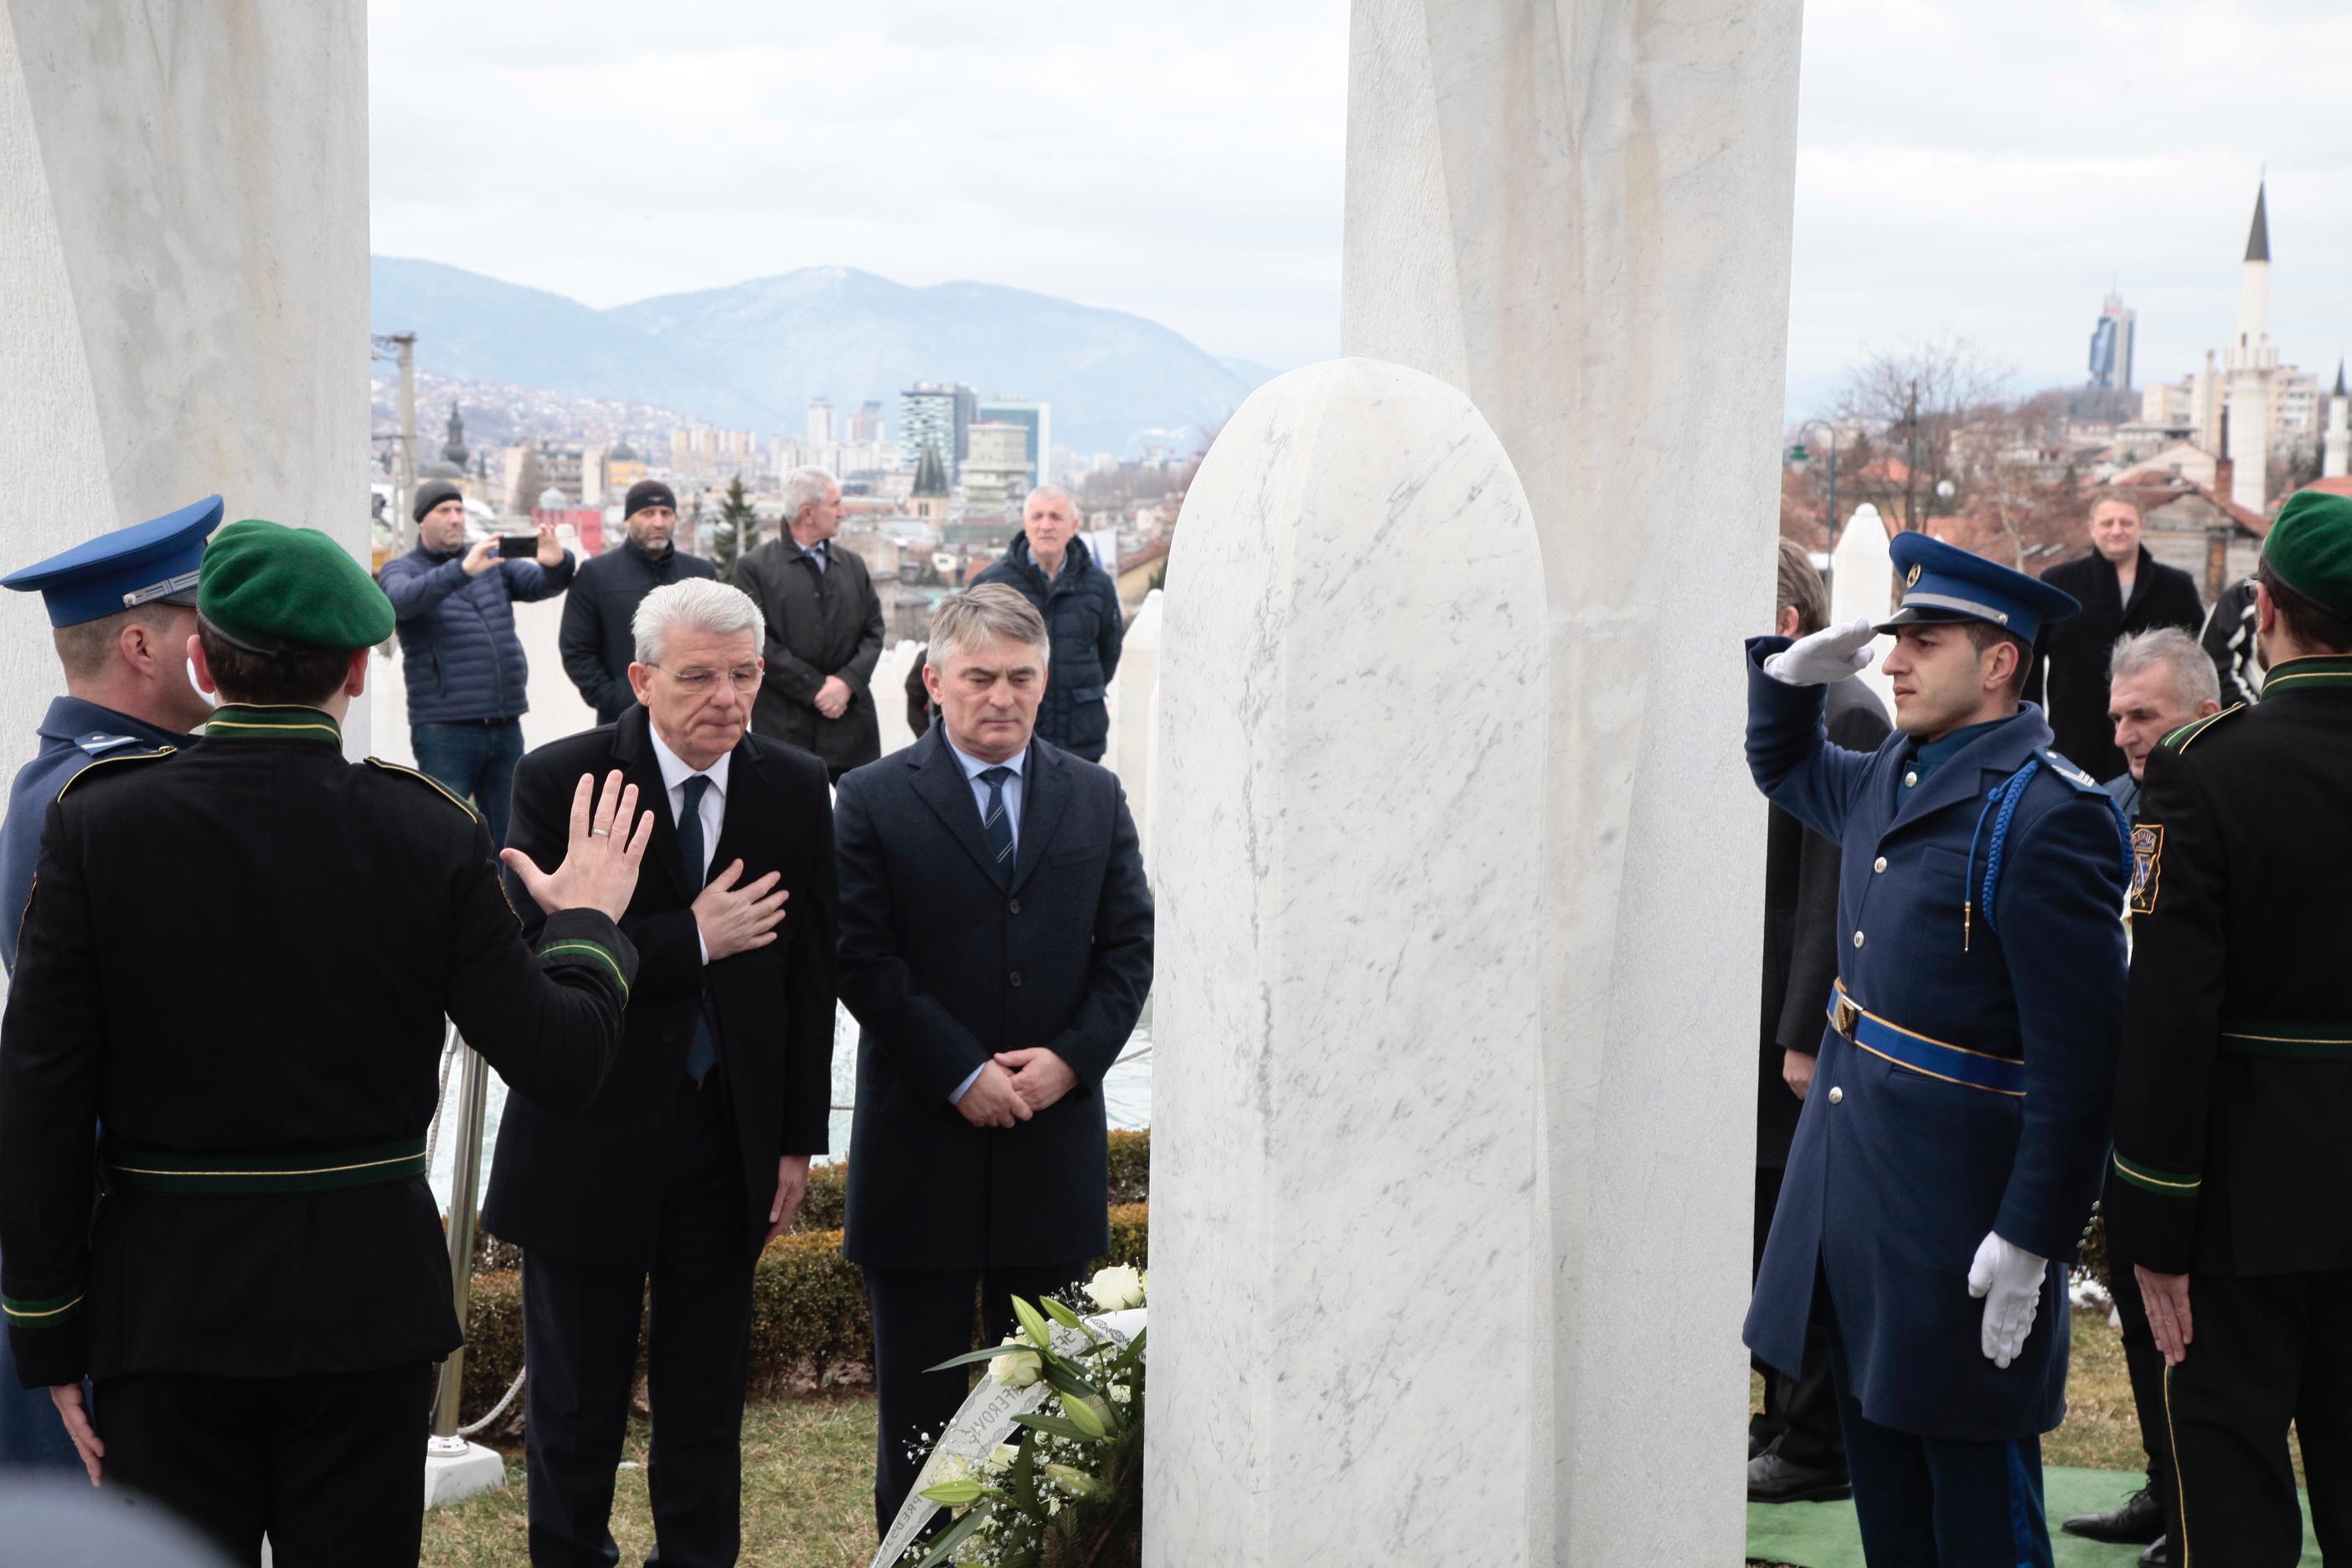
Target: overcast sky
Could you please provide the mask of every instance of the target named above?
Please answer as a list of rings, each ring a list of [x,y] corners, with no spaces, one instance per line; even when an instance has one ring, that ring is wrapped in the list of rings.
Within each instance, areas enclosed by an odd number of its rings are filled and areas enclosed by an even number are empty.
[[[1346,87],[1345,0],[1189,0],[1181,7],[1053,0],[869,0],[858,6],[740,0],[371,0],[373,248],[450,263],[603,305],[820,265],[854,265],[915,285],[972,278],[1135,311],[1172,326],[1209,351],[1284,368],[1336,353]],[[2273,333],[2288,360],[2329,375],[2352,331],[2352,4],[2330,0],[1812,0],[1806,7],[1790,344],[1790,411],[1813,412],[1856,358],[1934,335],[1961,333],[2016,373],[2016,389],[2081,381],[2088,333],[2112,277],[2139,317],[2138,382],[2178,377],[2233,331],[2239,263],[2260,167],[2270,169]]]

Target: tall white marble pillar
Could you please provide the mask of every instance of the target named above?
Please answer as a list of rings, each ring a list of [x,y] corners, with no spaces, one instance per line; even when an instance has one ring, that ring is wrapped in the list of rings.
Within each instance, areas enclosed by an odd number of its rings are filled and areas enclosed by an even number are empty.
[[[1742,1538],[1746,1371],[1738,1331],[1747,1291],[1764,810],[1739,761],[1743,708],[1738,638],[1769,627],[1788,297],[1801,0],[1356,0],[1353,12],[1342,335],[1345,352],[1417,365],[1466,391],[1499,432],[1534,508],[1549,602],[1549,730],[1542,841],[1546,892],[1543,1146],[1537,1195],[1549,1223],[1536,1301],[1543,1396],[1526,1440],[1550,1483],[1532,1489],[1520,1561],[1549,1564],[1734,1562]]]
[[[365,559],[369,514],[367,103],[364,0],[315,0],[259,5],[238,0],[0,0],[0,468],[12,487],[2,559],[9,567],[219,491],[230,519],[256,516],[328,530]],[[38,602],[8,595],[0,605],[0,780],[31,753],[33,725],[61,682]],[[365,705],[356,705],[346,736],[355,748],[367,744]]]
[[[1154,700],[1160,676],[1160,656],[1165,594],[1158,588],[1148,593],[1126,631],[1115,685],[1111,747],[1105,759],[1119,777],[1144,847],[1147,867],[1150,867],[1150,783],[1159,710]]]
[[[1839,626],[1864,616],[1882,618],[1891,612],[1896,600],[1889,537],[1884,519],[1874,505],[1866,502],[1857,507],[1841,531],[1832,554],[1830,623]],[[1890,713],[1893,710],[1892,684],[1880,667],[1893,646],[1892,636],[1881,636],[1872,646],[1874,662],[1861,678]]]
[[[1167,598],[1154,817],[1160,917],[1154,1102],[1151,1366],[1145,1560],[1150,1568],[1337,1568],[1521,1563],[1529,1495],[1547,1484],[1521,1436],[1541,1388],[1528,1315],[1545,1251],[1530,1193],[1538,1173],[1540,831],[1547,678],[1542,574],[1525,497],[1496,436],[1460,392],[1407,368],[1350,359],[1292,372],[1255,392],[1230,421],[1192,482],[1178,532],[1179,588]]]

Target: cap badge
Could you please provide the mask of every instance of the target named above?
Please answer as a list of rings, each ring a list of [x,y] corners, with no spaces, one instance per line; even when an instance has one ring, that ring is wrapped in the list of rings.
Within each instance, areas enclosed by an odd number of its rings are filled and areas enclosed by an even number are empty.
[[[1909,570],[1905,580],[1906,590],[1916,587],[1922,575],[1922,565],[1915,563]]]

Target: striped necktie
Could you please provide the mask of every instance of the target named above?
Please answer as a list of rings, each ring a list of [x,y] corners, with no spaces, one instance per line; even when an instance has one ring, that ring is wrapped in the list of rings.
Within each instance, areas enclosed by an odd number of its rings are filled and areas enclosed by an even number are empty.
[[[1010,768],[999,764],[983,770],[977,777],[989,785],[990,793],[984,812],[983,828],[994,860],[1002,872],[1010,873],[1014,848],[1014,837],[1004,795],[1004,784],[1013,774]]]

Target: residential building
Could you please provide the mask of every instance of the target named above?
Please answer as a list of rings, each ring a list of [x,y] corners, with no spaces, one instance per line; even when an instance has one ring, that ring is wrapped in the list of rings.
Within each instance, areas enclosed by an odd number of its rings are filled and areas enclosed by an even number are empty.
[[[816,397],[809,403],[806,416],[806,440],[812,445],[830,445],[837,441],[835,405],[828,399]]]
[[[1046,481],[1045,457],[1052,451],[1050,405],[1042,402],[1000,397],[981,400],[976,406],[976,421],[1010,423],[1022,426],[1026,434],[1027,489]]]
[[[911,468],[919,468],[925,450],[936,452],[948,484],[956,478],[960,431],[956,389],[919,381],[915,386],[899,394],[898,442],[905,463]]]

